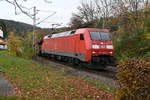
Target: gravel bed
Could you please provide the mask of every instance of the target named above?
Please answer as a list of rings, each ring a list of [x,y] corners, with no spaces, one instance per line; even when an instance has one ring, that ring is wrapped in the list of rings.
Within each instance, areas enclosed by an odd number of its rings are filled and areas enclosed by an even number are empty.
[[[77,68],[64,64],[61,63],[61,61],[59,64],[57,60],[56,62],[48,59],[39,57],[38,59],[37,57],[35,61],[40,64],[50,67],[51,67],[56,70],[63,70],[69,74],[74,76],[78,76],[79,77],[92,79],[97,80],[99,80],[105,84],[113,87],[119,87],[119,85],[116,81],[115,75],[118,70],[115,69],[117,68],[108,67],[108,69],[107,67],[108,71],[104,70],[106,71],[102,71],[98,70],[99,71],[93,70],[87,70],[87,69],[85,70],[81,68],[81,69],[79,68]],[[113,70],[114,70],[114,72],[110,72]]]

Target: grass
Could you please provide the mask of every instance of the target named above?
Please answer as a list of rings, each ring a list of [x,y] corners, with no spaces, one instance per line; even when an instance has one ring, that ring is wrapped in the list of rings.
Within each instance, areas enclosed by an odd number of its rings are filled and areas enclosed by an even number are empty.
[[[97,88],[102,90],[105,91],[109,92],[114,93],[116,88],[111,86],[109,86],[105,84],[98,80],[86,78],[81,78],[84,80],[85,80],[91,84],[97,87]]]
[[[9,52],[4,51],[0,51],[0,69],[4,72],[5,72],[4,76],[7,76],[12,82],[16,84],[18,88],[16,96],[12,97],[0,97],[0,100],[16,100],[17,98],[21,98],[21,100],[69,100],[94,100],[98,98],[101,98],[102,100],[106,100],[110,97],[114,98],[113,97],[110,93],[99,90],[96,86],[105,90],[108,90],[108,87],[106,85],[102,85],[102,84],[98,82],[93,82],[97,84],[94,84],[93,86],[92,81],[90,84],[88,81],[79,79],[80,78],[70,76],[68,75],[63,71],[55,71],[52,69],[48,67],[37,64],[31,60],[12,56],[7,53]],[[105,95],[101,95],[103,94],[105,94]]]

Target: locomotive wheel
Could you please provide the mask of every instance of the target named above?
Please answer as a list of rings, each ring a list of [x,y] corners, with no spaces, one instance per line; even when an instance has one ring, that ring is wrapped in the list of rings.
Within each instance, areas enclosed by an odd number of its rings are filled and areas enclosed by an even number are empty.
[[[68,61],[67,57],[62,56],[61,59],[62,57],[61,61],[66,62]]]
[[[50,59],[52,58],[51,55],[47,55],[47,58]]]
[[[76,64],[78,66],[80,64],[80,60],[79,60],[75,58],[74,58],[73,62],[75,66]]]
[[[69,60],[68,61],[70,65],[74,65],[74,61],[73,58],[69,58]]]

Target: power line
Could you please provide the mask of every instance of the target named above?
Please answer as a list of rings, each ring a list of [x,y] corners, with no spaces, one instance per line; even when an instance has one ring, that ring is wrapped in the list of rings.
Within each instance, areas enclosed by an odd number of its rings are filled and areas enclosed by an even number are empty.
[[[39,11],[47,13],[50,12],[54,12],[56,11],[44,10],[39,10]]]
[[[57,13],[55,12],[51,14],[50,15],[41,21],[36,24],[37,25],[38,25],[46,20],[55,14]]]

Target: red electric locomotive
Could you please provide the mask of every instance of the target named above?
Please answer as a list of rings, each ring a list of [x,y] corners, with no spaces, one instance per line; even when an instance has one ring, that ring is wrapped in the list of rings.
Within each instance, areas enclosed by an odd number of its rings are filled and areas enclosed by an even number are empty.
[[[79,63],[80,62],[85,63],[91,66],[96,66],[103,67],[111,65],[114,65],[115,60],[113,54],[114,56],[114,51],[115,53],[111,39],[111,35],[109,31],[110,30],[104,29],[86,28],[81,28],[83,29],[78,29],[76,30],[59,33],[48,35],[44,37],[41,49],[41,53],[45,55],[54,56],[60,59],[67,60],[75,63]]]

